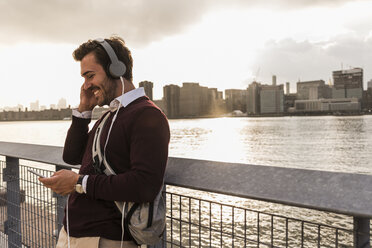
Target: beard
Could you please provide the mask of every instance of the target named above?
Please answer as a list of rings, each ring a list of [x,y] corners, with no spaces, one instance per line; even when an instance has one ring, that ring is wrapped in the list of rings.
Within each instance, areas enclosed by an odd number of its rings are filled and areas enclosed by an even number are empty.
[[[117,83],[116,85],[115,81],[107,77],[99,88],[101,92],[101,93],[100,97],[99,95],[97,101],[97,105],[101,107],[105,105],[109,105],[111,101],[115,99],[116,97]]]

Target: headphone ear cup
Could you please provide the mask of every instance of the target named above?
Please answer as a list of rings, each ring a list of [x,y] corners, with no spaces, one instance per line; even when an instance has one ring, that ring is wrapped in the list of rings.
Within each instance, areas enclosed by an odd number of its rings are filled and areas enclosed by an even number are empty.
[[[111,63],[108,68],[111,76],[115,78],[118,78],[124,75],[126,71],[126,67],[124,63],[120,61],[117,61],[117,63]]]

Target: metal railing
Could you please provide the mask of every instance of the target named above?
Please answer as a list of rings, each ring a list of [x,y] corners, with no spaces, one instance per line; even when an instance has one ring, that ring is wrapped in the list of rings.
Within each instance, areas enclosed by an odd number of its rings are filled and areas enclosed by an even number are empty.
[[[163,241],[157,247],[370,247],[370,219],[372,215],[372,176],[365,175],[261,166],[177,158],[169,158],[165,180],[166,186],[164,191],[167,207],[167,225]],[[48,176],[58,169],[79,169],[76,167],[67,165],[61,160],[62,148],[58,147],[14,143],[0,142],[0,154],[5,158],[0,164],[0,247],[55,247],[64,214],[65,198],[55,194],[40,184],[35,176],[26,171],[31,167]]]

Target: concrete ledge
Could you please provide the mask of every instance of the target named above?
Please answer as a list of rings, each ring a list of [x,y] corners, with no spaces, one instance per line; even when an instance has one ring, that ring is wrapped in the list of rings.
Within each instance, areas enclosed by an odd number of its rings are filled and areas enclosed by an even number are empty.
[[[28,144],[20,143],[0,142],[0,155],[13,157],[21,159],[29,160],[37,162],[41,162],[56,165],[67,168],[75,168],[77,169],[81,166],[72,166],[65,163],[62,159],[63,148],[61,147],[40,145]]]
[[[167,184],[201,190],[232,195],[242,197],[294,206],[303,207],[361,217],[372,218],[372,175],[367,175],[321,171],[255,165],[219,162],[177,158],[169,158],[165,181]]]

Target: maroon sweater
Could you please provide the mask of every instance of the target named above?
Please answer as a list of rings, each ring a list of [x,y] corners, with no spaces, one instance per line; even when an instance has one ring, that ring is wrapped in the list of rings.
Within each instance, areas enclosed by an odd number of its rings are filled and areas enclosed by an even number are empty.
[[[91,119],[72,117],[72,123],[67,135],[64,148],[63,157],[65,162],[73,165],[81,164],[79,174],[88,175],[86,194],[72,193],[68,202],[70,235],[74,237],[87,237],[98,236],[113,240],[121,240],[121,214],[113,201],[146,202],[153,201],[161,188],[167,162],[170,133],[167,118],[147,97],[140,97],[124,108],[121,108],[113,125],[106,149],[106,157],[108,162],[117,174],[110,176],[96,174],[92,164],[92,145],[95,131],[100,121],[88,132],[88,125]],[[101,143],[102,153],[110,124],[115,113],[111,113],[102,132]],[[123,240],[129,240],[128,234],[126,232]],[[63,223],[66,228],[66,215]]]

